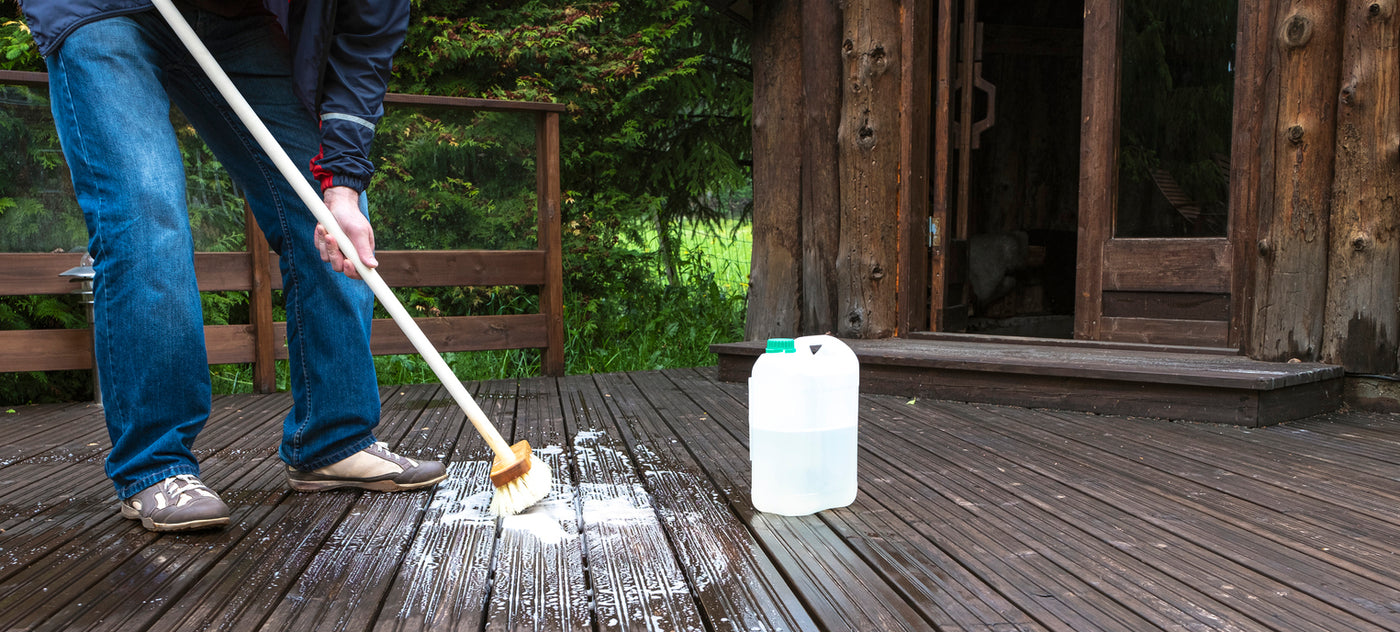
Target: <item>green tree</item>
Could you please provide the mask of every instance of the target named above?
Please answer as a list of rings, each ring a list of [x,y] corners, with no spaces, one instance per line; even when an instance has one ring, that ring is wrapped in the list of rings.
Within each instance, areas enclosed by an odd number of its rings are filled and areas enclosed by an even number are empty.
[[[414,0],[415,15],[405,47],[397,59],[394,89],[406,92],[556,102],[567,105],[561,150],[565,207],[566,268],[570,287],[591,295],[609,294],[614,281],[631,288],[637,280],[634,264],[649,253],[629,252],[623,237],[637,243],[648,224],[657,231],[666,274],[674,283],[678,252],[675,239],[681,219],[715,219],[729,212],[727,193],[747,188],[750,176],[751,69],[748,62],[747,36],[741,26],[689,0],[648,0],[588,2],[538,0],[479,3],[456,0]]]

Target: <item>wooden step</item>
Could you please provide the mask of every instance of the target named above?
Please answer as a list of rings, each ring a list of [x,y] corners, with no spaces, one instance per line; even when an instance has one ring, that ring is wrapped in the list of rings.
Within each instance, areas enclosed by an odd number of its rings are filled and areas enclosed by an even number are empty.
[[[1337,410],[1342,402],[1344,370],[1339,366],[1316,363],[1279,363],[1258,361],[1216,350],[1129,345],[968,336],[964,338],[847,340],[861,363],[861,391],[938,399],[1256,426],[1268,425]],[[720,380],[745,381],[757,357],[763,353],[763,340],[712,345],[710,350],[718,355]]]

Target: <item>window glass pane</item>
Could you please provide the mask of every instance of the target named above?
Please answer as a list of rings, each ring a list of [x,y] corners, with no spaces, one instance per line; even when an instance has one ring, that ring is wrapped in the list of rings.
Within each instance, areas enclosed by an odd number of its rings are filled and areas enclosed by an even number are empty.
[[[1118,237],[1219,237],[1226,236],[1237,0],[1124,0],[1118,203],[1114,234]]]

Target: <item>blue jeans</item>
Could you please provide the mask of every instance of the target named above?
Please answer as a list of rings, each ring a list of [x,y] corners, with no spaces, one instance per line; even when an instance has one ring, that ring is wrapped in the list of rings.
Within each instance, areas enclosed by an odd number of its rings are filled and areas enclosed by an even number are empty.
[[[280,457],[294,468],[309,470],[331,464],[371,445],[380,410],[379,390],[368,343],[374,296],[362,282],[346,278],[321,261],[313,242],[315,219],[154,10],[92,22],[75,30],[47,60],[54,118],[90,236],[89,250],[95,260],[95,351],[112,448],[105,469],[123,500],[169,476],[200,473],[191,447],[210,414],[211,389],[181,156],[168,112],[172,101],[184,113],[242,190],[273,249],[281,255],[293,406],[284,423]],[[271,17],[227,19],[198,10],[186,10],[187,19],[297,165],[308,165],[319,149],[318,123],[294,95],[287,42]]]

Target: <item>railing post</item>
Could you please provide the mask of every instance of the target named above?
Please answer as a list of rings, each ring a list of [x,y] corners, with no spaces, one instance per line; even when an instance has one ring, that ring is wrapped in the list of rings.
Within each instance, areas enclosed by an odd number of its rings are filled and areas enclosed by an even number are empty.
[[[541,288],[540,303],[541,312],[546,315],[548,344],[543,355],[541,370],[545,375],[562,376],[565,372],[565,348],[563,308],[562,241],[561,235],[560,142],[559,116],[558,112],[542,112],[537,115],[537,136],[536,141],[537,163],[537,202],[539,214],[538,245],[546,254],[546,284]]]
[[[250,207],[245,200],[245,234],[251,273],[251,287],[249,294],[250,317],[254,343],[253,388],[256,393],[271,393],[276,391],[275,346],[278,342],[274,325],[271,293],[272,285],[269,257],[270,246],[265,236],[258,226]]]

